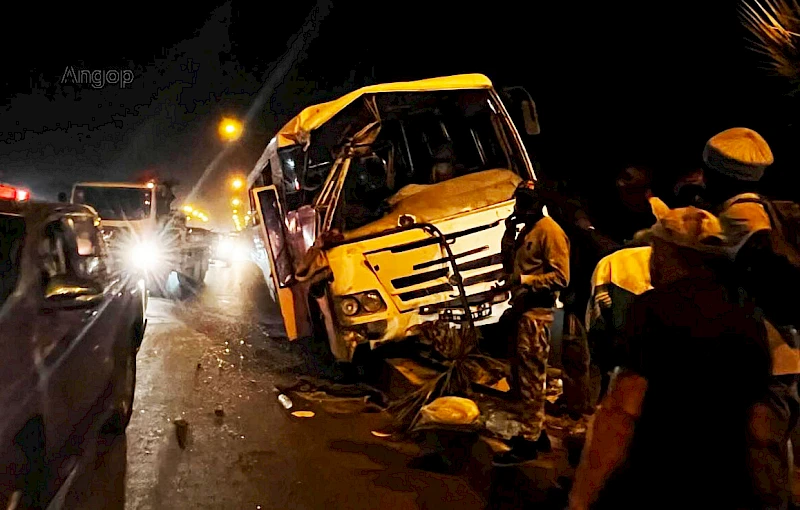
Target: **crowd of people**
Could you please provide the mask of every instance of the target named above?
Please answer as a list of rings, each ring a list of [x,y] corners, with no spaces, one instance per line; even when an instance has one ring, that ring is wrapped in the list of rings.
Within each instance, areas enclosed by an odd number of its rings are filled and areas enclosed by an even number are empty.
[[[790,437],[800,410],[797,386],[800,363],[798,335],[800,253],[795,236],[793,210],[758,194],[758,182],[774,159],[768,143],[754,130],[733,127],[709,139],[702,154],[702,169],[681,180],[670,199],[673,209],[652,193],[650,171],[629,167],[617,178],[618,205],[607,205],[606,215],[590,214],[578,203],[523,182],[517,190],[515,214],[508,220],[503,252],[513,306],[503,320],[512,327],[514,354],[512,375],[521,433],[510,441],[510,450],[496,456],[495,465],[506,466],[527,462],[551,447],[545,428],[547,369],[555,305],[562,302],[566,318],[562,343],[564,396],[550,411],[568,413],[574,418],[591,417],[569,501],[570,509],[675,507],[720,508],[791,508],[794,470]],[[591,389],[590,366],[602,374],[599,392]]]

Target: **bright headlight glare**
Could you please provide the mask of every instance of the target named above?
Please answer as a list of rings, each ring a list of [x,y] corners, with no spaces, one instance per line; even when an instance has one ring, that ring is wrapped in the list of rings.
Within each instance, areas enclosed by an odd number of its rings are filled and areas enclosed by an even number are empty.
[[[151,269],[158,263],[160,256],[158,246],[151,242],[137,242],[132,248],[130,252],[130,259],[132,264],[139,269]]]
[[[217,250],[219,254],[227,254],[231,251],[232,247],[232,244],[230,240],[224,239],[226,240],[221,240],[218,245]]]
[[[379,311],[384,305],[384,303],[380,295],[376,292],[372,291],[373,292],[368,292],[362,295],[360,300],[361,304],[366,311],[372,313]]]
[[[348,297],[341,300],[340,305],[342,312],[347,316],[352,316],[358,313],[359,309],[359,304],[357,300],[350,297]]]

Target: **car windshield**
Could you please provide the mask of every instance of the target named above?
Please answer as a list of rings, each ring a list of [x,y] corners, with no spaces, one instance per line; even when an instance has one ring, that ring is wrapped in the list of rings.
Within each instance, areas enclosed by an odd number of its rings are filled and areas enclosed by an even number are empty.
[[[103,220],[127,220],[134,221],[149,218],[151,210],[152,190],[139,188],[105,187],[76,186],[72,202],[92,206]]]
[[[0,306],[2,306],[13,291],[19,278],[20,257],[25,233],[25,224],[23,219],[18,216],[4,214],[0,214]]]

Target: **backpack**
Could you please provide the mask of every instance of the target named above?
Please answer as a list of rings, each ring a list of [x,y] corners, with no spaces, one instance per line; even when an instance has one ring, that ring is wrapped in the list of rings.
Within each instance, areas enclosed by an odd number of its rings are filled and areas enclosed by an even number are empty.
[[[761,204],[767,213],[772,227],[766,239],[766,246],[757,242],[751,251],[745,247],[736,258],[744,258],[746,289],[771,322],[782,331],[789,344],[795,348],[800,347],[796,333],[792,333],[794,327],[800,327],[800,258],[800,205],[790,201],[774,201],[763,197],[740,199],[733,203],[751,202]]]
[[[791,201],[779,200],[771,200],[764,197],[757,198],[746,198],[734,201],[734,203],[757,203],[763,206],[769,217],[772,228],[768,238],[772,251],[800,271],[800,204]]]

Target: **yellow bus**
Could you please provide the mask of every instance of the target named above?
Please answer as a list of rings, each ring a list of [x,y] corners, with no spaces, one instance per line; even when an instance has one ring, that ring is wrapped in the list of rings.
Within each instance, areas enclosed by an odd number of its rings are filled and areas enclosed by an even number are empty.
[[[409,336],[416,325],[439,319],[457,324],[469,319],[464,314],[468,306],[474,326],[496,323],[508,306],[509,294],[498,285],[503,276],[500,246],[506,219],[514,209],[513,192],[522,179],[535,179],[532,164],[512,118],[490,80],[478,73],[364,87],[332,101],[304,109],[272,138],[247,180],[254,220],[252,226],[258,263],[279,305],[286,334],[290,340],[312,335],[328,343],[337,361],[351,361],[356,348],[364,343],[371,346]],[[514,119],[524,123],[528,134],[539,133],[535,107],[526,91],[518,89]]]

